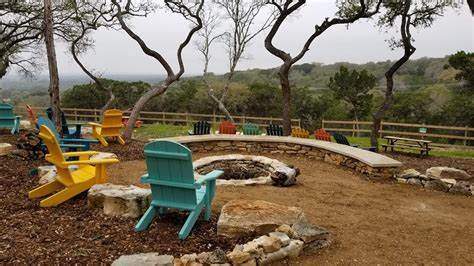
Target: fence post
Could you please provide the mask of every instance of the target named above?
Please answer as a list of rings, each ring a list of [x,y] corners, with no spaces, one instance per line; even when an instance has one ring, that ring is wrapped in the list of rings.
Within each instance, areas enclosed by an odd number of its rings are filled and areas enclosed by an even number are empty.
[[[352,121],[354,122],[352,125],[352,137],[355,137],[356,123],[355,125],[356,121]]]
[[[75,109],[74,107],[74,112],[75,120],[76,124],[78,122],[77,111],[76,107]]]
[[[465,128],[464,134],[464,138],[465,137],[463,141],[464,146],[467,146],[468,130],[467,131],[468,127],[469,126],[465,126],[466,130]]]
[[[213,116],[212,121],[213,121],[212,124],[215,125],[217,123],[216,118],[216,114],[214,109],[213,111],[213,113],[212,118]]]
[[[379,132],[380,139],[381,138],[383,138],[383,121],[381,121]],[[373,122],[372,125],[373,127]]]
[[[323,130],[325,126],[324,125],[325,121],[324,123],[324,119],[322,119],[321,126],[321,127]]]

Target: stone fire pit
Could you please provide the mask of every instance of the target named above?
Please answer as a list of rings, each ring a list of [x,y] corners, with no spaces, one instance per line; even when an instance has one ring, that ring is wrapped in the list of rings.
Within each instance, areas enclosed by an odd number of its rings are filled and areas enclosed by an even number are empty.
[[[296,184],[296,177],[299,173],[299,169],[287,165],[277,160],[262,156],[258,156],[234,154],[228,155],[203,157],[193,163],[194,170],[199,174],[204,175],[214,170],[223,170],[224,174],[216,181],[216,185],[228,185],[239,186],[252,185],[273,184],[279,186],[290,186]]]

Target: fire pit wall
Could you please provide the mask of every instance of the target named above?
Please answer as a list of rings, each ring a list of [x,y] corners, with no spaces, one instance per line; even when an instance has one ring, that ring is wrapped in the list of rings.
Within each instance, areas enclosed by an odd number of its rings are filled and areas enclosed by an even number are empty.
[[[356,159],[329,151],[310,146],[303,145],[284,142],[269,142],[220,140],[216,141],[195,141],[182,143],[194,152],[199,152],[203,153],[224,151],[235,152],[263,153],[296,155],[324,161],[336,165],[343,166],[375,179],[391,178],[398,172],[398,167],[373,167]]]

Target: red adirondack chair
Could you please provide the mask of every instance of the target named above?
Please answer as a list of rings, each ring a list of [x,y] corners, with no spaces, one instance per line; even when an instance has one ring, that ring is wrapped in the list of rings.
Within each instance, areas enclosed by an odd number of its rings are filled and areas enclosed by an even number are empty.
[[[331,142],[331,135],[323,129],[322,128],[317,130],[314,133],[316,139],[319,140],[327,141]]]
[[[219,133],[222,134],[236,134],[236,127],[232,122],[228,121],[222,121],[220,125],[219,126]]]

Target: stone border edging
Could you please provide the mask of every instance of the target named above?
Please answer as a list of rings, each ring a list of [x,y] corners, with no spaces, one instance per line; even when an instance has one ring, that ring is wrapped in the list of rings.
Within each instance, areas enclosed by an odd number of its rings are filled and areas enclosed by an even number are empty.
[[[290,137],[266,136],[228,135],[201,135],[199,136],[183,136],[170,138],[156,139],[150,139],[150,141],[159,140],[169,140],[184,144],[194,151],[200,151],[204,152],[213,151],[242,151],[253,152],[266,151],[272,153],[280,153],[305,155],[338,165],[346,166],[358,172],[369,176],[384,177],[391,177],[403,163],[383,155],[361,149],[335,143],[310,139],[306,139]]]

